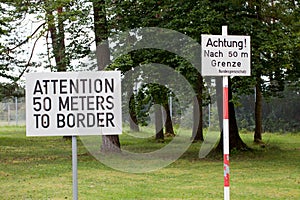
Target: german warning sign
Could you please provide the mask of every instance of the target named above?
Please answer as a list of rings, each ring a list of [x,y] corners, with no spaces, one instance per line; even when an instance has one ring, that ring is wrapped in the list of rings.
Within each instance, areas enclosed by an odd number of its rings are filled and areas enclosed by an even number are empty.
[[[122,130],[121,92],[121,77],[119,71],[101,71],[97,72],[60,72],[38,73],[30,73],[26,75],[26,136],[60,136],[93,135],[110,135],[121,134]]]
[[[201,70],[203,76],[250,76],[251,72],[251,63],[250,59],[251,55],[250,48],[250,36],[220,35],[201,35],[201,63],[202,65]]]

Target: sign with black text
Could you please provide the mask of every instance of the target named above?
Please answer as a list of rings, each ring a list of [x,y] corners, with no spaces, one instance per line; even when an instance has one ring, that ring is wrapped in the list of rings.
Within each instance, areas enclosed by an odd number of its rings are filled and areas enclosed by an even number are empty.
[[[202,65],[201,70],[203,76],[250,76],[251,72],[251,67],[250,56],[251,58],[250,36],[220,35],[201,35],[201,63]]]
[[[121,89],[121,76],[119,71],[101,71],[97,72],[60,72],[38,73],[30,73],[26,75],[26,136],[65,136],[88,135],[114,135],[122,133]]]

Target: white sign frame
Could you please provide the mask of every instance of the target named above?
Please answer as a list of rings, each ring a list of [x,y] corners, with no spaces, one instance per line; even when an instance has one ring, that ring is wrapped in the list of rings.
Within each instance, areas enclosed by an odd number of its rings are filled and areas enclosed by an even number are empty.
[[[121,75],[120,71],[100,71],[98,72],[53,72],[31,73],[26,74],[26,136],[69,136],[92,135],[118,135],[122,134],[122,120],[121,97]]]
[[[201,34],[201,68],[202,76],[251,76],[251,55],[250,36],[224,35],[213,35]]]

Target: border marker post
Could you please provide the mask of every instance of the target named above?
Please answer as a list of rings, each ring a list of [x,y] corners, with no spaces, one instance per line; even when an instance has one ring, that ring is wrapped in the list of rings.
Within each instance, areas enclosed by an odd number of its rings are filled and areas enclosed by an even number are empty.
[[[251,46],[250,44],[251,40],[250,36],[228,35],[228,30],[227,26],[222,26],[222,35],[213,35],[201,34],[201,72],[202,76],[221,76],[223,80],[222,82],[223,88],[223,114],[222,118],[223,126],[223,149],[224,193],[224,200],[230,200],[230,195],[229,152],[229,114],[228,91],[228,80],[229,76],[251,76]]]
[[[230,183],[229,176],[230,178],[229,171],[229,118],[228,99],[228,76],[223,76],[223,152],[224,172],[224,200],[229,200],[230,198]],[[228,32],[227,30],[227,26],[222,26],[222,36],[227,36]]]

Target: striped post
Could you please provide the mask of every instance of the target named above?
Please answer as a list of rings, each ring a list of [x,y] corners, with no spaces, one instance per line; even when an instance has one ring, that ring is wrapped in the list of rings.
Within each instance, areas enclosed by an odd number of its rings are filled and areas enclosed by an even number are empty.
[[[224,200],[229,200],[230,198],[230,193],[229,188],[230,184],[229,179],[229,119],[228,100],[228,77],[226,76],[224,77],[223,78],[223,153],[224,161],[223,159],[224,165]]]
[[[224,76],[223,79],[223,152],[224,172],[224,200],[229,200],[230,198],[230,190],[229,171],[229,118],[228,99],[228,76]],[[222,26],[222,35],[225,36],[227,35],[227,26]]]

